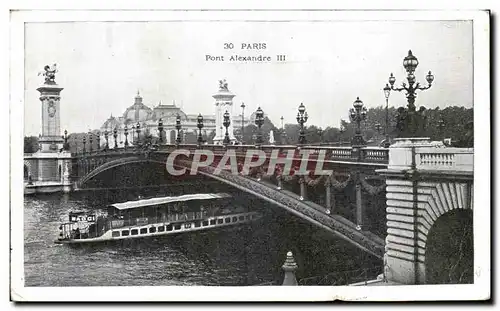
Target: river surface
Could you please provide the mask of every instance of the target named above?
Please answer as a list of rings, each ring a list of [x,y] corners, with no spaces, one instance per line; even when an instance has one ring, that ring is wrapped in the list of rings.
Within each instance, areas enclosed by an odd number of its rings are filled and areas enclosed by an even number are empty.
[[[91,210],[97,202],[105,203],[106,198],[83,192],[79,193],[25,196],[24,213],[24,261],[26,286],[114,286],[167,285],[253,285],[266,282],[283,280],[281,266],[285,260],[287,251],[292,250],[299,267],[296,273],[298,279],[338,271],[349,270],[380,265],[380,261],[357,249],[327,232],[317,228],[276,207],[268,206],[266,202],[257,203],[264,214],[264,219],[242,227],[160,237],[130,240],[108,244],[76,247],[55,244],[59,231],[59,223],[67,220],[68,212],[72,210]],[[256,205],[255,201],[238,203]]]

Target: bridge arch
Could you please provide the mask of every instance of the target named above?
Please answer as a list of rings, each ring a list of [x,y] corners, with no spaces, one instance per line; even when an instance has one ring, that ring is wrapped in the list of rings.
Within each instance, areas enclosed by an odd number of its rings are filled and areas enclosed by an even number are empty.
[[[353,224],[341,217],[334,217],[327,215],[323,212],[313,208],[310,202],[306,203],[298,198],[282,192],[276,191],[276,188],[254,180],[246,176],[238,175],[223,171],[218,174],[214,174],[215,168],[211,167],[198,168],[198,174],[217,180],[228,185],[246,192],[266,201],[276,206],[280,207],[305,220],[328,231],[341,238],[349,242],[355,246],[381,259],[384,251],[383,240],[371,234],[366,234],[357,230]],[[114,160],[106,163],[93,170],[83,178],[79,182],[80,187],[98,175],[113,168],[134,163],[156,163],[165,165],[165,162],[154,159],[134,156]],[[191,160],[184,161],[176,161],[174,167],[188,171],[191,167]]]
[[[472,259],[470,263],[458,263],[465,271],[474,268],[468,264],[473,262],[473,256],[472,243],[473,200],[471,183],[465,182],[437,182],[433,183],[424,183],[419,192],[425,192],[418,195],[419,207],[418,232],[418,251],[420,264],[422,264],[420,280],[426,283],[460,283],[460,277],[455,277],[457,260],[461,260],[459,252],[467,252],[467,257]],[[461,279],[466,283],[469,278],[464,278],[465,273]],[[448,282],[444,277],[444,273],[448,273]],[[445,261],[447,266],[442,266]]]

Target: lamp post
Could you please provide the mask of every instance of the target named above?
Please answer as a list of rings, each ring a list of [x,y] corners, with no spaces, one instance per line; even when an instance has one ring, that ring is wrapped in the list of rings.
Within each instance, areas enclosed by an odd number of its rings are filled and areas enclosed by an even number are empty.
[[[281,121],[281,143],[283,146],[286,142],[286,134],[284,126],[284,118],[282,115],[280,119]]]
[[[263,111],[259,106],[258,108],[255,115],[255,123],[258,128],[258,130],[256,138],[256,145],[260,145],[263,143],[261,127],[263,125],[264,121],[264,115]]]
[[[445,122],[443,118],[442,117],[441,115],[440,118],[439,118],[437,126],[438,126],[439,132],[441,139],[444,139],[444,135],[443,134],[445,126]]]
[[[353,104],[354,108],[350,108],[350,118],[351,122],[355,122],[356,124],[355,134],[352,139],[351,143],[353,147],[362,147],[366,145],[366,143],[363,138],[361,131],[361,121],[364,121],[366,118],[366,107],[363,106],[363,102],[357,97]]]
[[[97,143],[97,151],[100,151],[100,138],[101,140],[100,135],[101,134],[99,130],[96,135]]]
[[[322,128],[318,128],[317,132],[318,130],[319,140],[319,145],[321,145],[322,141],[323,130]]]
[[[179,145],[181,142],[181,138],[180,131],[182,127],[181,124],[181,118],[179,114],[177,114],[176,119],[176,125],[175,127],[177,131],[176,144],[177,145]]]
[[[66,151],[70,149],[69,147],[68,140],[67,130],[64,130],[64,142],[63,149],[66,150]]]
[[[307,122],[308,118],[308,114],[307,114],[305,106],[301,103],[298,108],[297,118],[296,116],[297,121],[300,126],[299,139],[299,144],[305,144],[306,140],[304,128],[304,124]]]
[[[384,94],[386,101],[386,106],[385,124],[385,138],[384,147],[387,148],[390,146],[389,131],[388,126],[389,128],[389,117],[388,104],[388,100],[390,95],[391,89],[387,83],[386,82],[386,86],[383,88]]]
[[[403,65],[407,73],[408,86],[405,82],[402,83],[402,87],[398,88],[394,87],[396,79],[391,72],[389,79],[390,90],[399,91],[405,91],[408,104],[406,109],[400,111],[398,115],[398,127],[401,132],[400,135],[407,137],[415,137],[421,135],[425,127],[425,118],[424,114],[425,108],[421,107],[418,112],[416,111],[415,100],[417,90],[426,90],[430,88],[434,79],[434,77],[430,70],[426,76],[427,86],[421,86],[419,82],[416,82],[414,72],[419,63],[417,58],[413,55],[411,50],[409,50],[408,54],[403,61]]]
[[[230,125],[230,120],[229,111],[228,113],[227,109],[223,116],[223,125],[225,128],[225,134],[223,142],[223,143],[226,147],[230,142],[228,128]]]
[[[242,108],[241,129],[241,144],[244,144],[244,110],[246,106],[245,105],[243,101],[240,107]]]
[[[86,136],[84,136],[83,139],[83,154],[87,153],[86,152]]]
[[[89,138],[89,153],[92,153],[93,149],[92,142],[93,144],[93,134],[90,130],[88,134]]]
[[[109,149],[109,143],[108,138],[109,140],[108,136],[109,134],[107,130],[107,128],[104,133],[105,140],[106,142],[105,146],[105,150]]]
[[[162,119],[161,117],[158,122],[159,139],[160,144],[164,143],[163,142],[163,131],[164,129]]]
[[[339,134],[340,132],[339,139],[339,147],[342,146],[343,133],[347,130],[346,129],[342,123],[343,120],[342,119],[340,123]]]
[[[138,121],[135,127],[135,130],[137,134],[137,143],[134,145],[138,145],[139,144],[140,136],[140,124]]]
[[[129,146],[128,137],[128,127],[129,126],[125,125],[124,132],[125,137],[125,141],[124,145],[125,149]]]
[[[375,125],[375,128],[378,134],[380,134],[381,130],[382,127],[380,123],[377,122]]]
[[[116,149],[118,148],[117,135],[118,137],[117,132],[117,127],[115,127],[113,131],[113,136],[115,145],[114,146],[115,150]]]
[[[200,112],[197,118],[197,126],[199,130],[198,135],[198,146],[201,147],[203,140],[202,133],[202,129],[204,126],[203,121],[203,117]]]

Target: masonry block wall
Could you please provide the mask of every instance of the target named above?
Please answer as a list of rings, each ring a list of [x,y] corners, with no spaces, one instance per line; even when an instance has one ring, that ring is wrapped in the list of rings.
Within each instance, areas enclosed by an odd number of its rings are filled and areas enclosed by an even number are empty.
[[[437,219],[443,215],[455,209],[473,209],[473,150],[468,149],[425,147],[420,144],[416,146],[414,142],[402,141],[390,147],[396,152],[390,152],[388,169],[379,171],[386,176],[387,222],[387,231],[384,261],[384,275],[387,280],[405,284],[426,284],[426,245],[429,233]],[[431,154],[435,156],[437,160],[431,163],[426,160],[424,164],[419,159],[428,159]],[[457,163],[457,152],[462,160],[469,155],[467,162]]]

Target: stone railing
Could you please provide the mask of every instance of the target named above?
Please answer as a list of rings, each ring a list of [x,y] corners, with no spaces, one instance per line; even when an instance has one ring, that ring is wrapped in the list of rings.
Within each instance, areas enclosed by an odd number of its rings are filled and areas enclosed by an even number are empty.
[[[465,148],[442,148],[422,147],[420,148],[416,148],[415,153],[415,161],[416,169],[421,170],[453,171],[473,172],[473,164],[474,154],[473,149]]]

